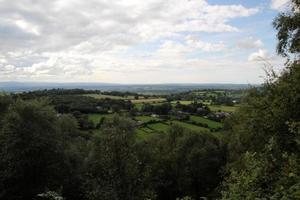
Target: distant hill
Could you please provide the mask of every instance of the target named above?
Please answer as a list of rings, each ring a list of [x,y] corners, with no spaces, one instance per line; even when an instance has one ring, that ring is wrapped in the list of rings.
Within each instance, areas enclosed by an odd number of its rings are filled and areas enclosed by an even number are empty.
[[[124,84],[102,83],[59,83],[37,82],[0,82],[0,91],[11,92],[19,92],[36,90],[51,89],[55,88],[72,89],[78,88],[81,89],[94,89],[106,91],[126,91],[142,93],[166,93],[181,92],[190,90],[201,89],[243,89],[251,87],[256,87],[260,85],[238,84],[213,84],[215,83],[209,84]]]

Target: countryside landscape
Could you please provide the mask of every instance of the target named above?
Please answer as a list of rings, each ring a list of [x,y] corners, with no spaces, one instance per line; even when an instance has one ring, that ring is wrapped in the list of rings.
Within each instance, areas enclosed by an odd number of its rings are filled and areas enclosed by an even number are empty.
[[[159,94],[152,93],[152,95],[146,94],[141,94],[129,92],[103,92],[95,90],[69,89],[53,89],[48,90],[19,93],[14,95],[26,100],[47,97],[49,98],[58,113],[69,114],[76,116],[82,130],[97,134],[101,134],[99,128],[105,121],[117,116],[122,116],[130,118],[134,121],[136,134],[138,138],[143,139],[153,136],[157,134],[167,132],[173,124],[194,131],[218,132],[222,129],[225,118],[230,116],[235,110],[239,108],[239,104],[246,90],[215,90],[211,89],[205,90],[194,90],[181,93]]]
[[[18,1],[0,0],[0,189],[0,200],[296,200],[300,198],[300,0],[256,0],[250,1],[224,0],[147,0],[143,1],[125,0],[107,1],[103,0],[71,1],[67,0],[41,1],[30,0]]]

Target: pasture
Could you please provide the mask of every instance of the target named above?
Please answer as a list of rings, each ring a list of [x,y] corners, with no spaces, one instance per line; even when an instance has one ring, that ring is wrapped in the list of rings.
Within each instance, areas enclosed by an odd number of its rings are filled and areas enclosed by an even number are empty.
[[[156,117],[146,116],[138,116],[133,119],[140,121],[141,121],[145,123],[147,123],[151,121],[161,121],[161,119]]]
[[[166,101],[166,99],[164,98],[147,98],[149,99],[144,98],[142,99],[133,99],[130,101],[134,104],[150,103],[161,103]]]
[[[105,117],[106,118],[110,118],[114,115],[112,114],[89,114],[88,117],[89,121],[90,120],[95,124],[99,123],[101,119]]]
[[[168,122],[172,125],[173,124],[175,124],[184,128],[186,128],[190,130],[198,132],[199,131],[207,131],[205,132],[209,131],[209,129],[195,125],[180,121],[174,120],[176,121],[172,121]]]
[[[223,126],[223,124],[219,122],[217,122],[207,119],[203,117],[191,115],[190,117],[190,121],[192,121],[198,123],[207,124],[209,128],[216,128],[214,129],[222,128]]]
[[[240,107],[237,105],[233,106],[217,105],[211,105],[207,106],[209,107],[211,111],[216,112],[220,112],[218,111],[225,112],[234,112]]]

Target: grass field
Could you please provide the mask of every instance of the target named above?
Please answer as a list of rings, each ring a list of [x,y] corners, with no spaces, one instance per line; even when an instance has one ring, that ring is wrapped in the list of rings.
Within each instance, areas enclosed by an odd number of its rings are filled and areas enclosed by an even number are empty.
[[[170,102],[173,104],[177,104],[177,102],[178,102],[183,105],[188,105],[192,103],[194,101],[189,101],[182,100],[178,101],[174,101]]]
[[[141,121],[146,123],[152,121],[161,121],[161,119],[149,116],[138,116],[134,118],[137,119],[135,120]]]
[[[149,98],[147,99],[132,99],[131,102],[135,104],[150,103],[158,103],[166,101],[166,99],[164,98]]]
[[[183,127],[193,131],[209,131],[209,129],[195,125],[179,121],[172,121],[169,123],[176,124]]]
[[[135,105],[134,103],[134,108],[135,108],[140,111],[142,109],[143,105],[142,103],[136,103]]]
[[[109,118],[113,116],[113,114],[89,114],[88,116],[89,120],[93,121],[94,125],[95,124],[99,123],[100,119],[104,117]]]
[[[169,130],[170,126],[166,124],[162,123],[156,123],[154,124],[149,124],[148,127],[156,132],[167,132]]]
[[[229,112],[235,112],[238,107],[239,109],[239,106],[238,105],[234,106],[230,106],[218,105],[209,105],[210,110],[214,111],[214,112],[218,111]]]
[[[202,117],[196,116],[191,115],[190,118],[190,120],[198,123],[207,124],[209,128],[221,128],[223,127],[222,123],[213,121]]]
[[[126,100],[130,99],[128,100],[135,98],[132,96],[125,97],[117,96],[108,95],[98,94],[88,94],[84,96],[87,96],[92,97],[98,99],[107,99],[105,98],[114,99],[119,99]]]

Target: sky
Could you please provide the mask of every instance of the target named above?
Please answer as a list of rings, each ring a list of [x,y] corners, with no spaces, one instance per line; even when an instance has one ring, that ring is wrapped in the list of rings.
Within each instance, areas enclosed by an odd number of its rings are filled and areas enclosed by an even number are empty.
[[[282,69],[285,59],[276,55],[276,32],[272,26],[273,19],[287,7],[288,0],[113,0],[0,0],[0,81],[75,82],[135,83],[149,84],[154,83],[260,83],[264,80],[264,67],[270,64],[277,70]]]

